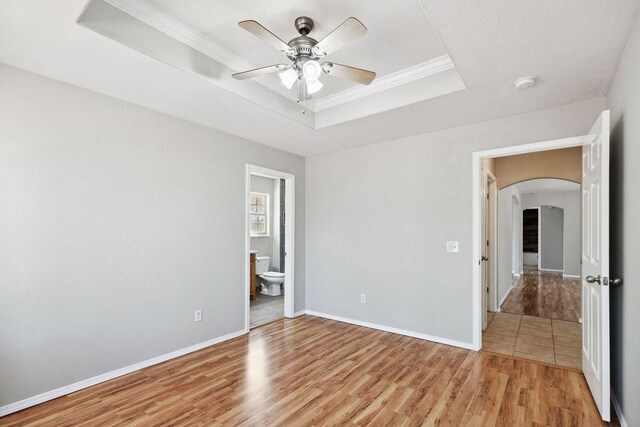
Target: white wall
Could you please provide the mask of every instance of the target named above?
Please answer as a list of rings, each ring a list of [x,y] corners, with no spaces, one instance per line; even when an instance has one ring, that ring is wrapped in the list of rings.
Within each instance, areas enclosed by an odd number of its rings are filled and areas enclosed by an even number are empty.
[[[306,164],[307,309],[328,314],[394,327],[466,343],[472,343],[472,267],[479,261],[472,259],[472,151],[585,134],[604,107],[604,100],[599,98],[574,104],[354,149],[307,158]],[[460,253],[446,253],[446,240],[459,240]],[[360,304],[360,294],[366,294],[367,304]]]
[[[564,274],[569,275],[575,275],[579,276],[581,273],[581,211],[580,190],[576,191],[568,191],[526,194],[522,194],[522,209],[544,206],[555,206],[564,210],[562,251],[564,260]],[[544,235],[539,244],[540,250],[540,244],[544,245]],[[541,265],[541,268],[550,268],[555,266],[550,266]],[[543,257],[545,247],[542,247]]]
[[[563,232],[564,214],[563,209],[555,206],[541,206],[540,213],[540,238],[539,245],[540,269],[548,271],[560,271],[564,272],[563,263],[563,242],[564,230]]]
[[[640,197],[639,193],[640,171],[637,164],[640,157],[640,65],[640,21],[638,21],[625,49],[615,77],[607,95],[607,106],[611,111],[611,207],[610,211],[611,243],[610,259],[611,265],[610,276],[624,279],[624,284],[617,287],[611,287],[611,309],[612,389],[629,425],[637,425],[640,419],[640,350],[640,339],[638,339],[638,326],[640,322],[640,263],[637,258],[640,253],[640,228],[637,221],[640,216]]]
[[[516,242],[516,246],[515,250],[518,255],[518,263],[516,274],[521,273],[520,260],[520,254],[522,250],[522,218],[520,206],[519,204],[515,219],[513,216],[513,197],[520,203],[521,195],[515,186],[509,186],[498,191],[498,258],[497,262],[498,272],[497,294],[498,300],[498,304],[503,300],[512,287],[513,279],[513,261],[514,239]],[[517,230],[515,240],[514,237],[514,223]]]
[[[275,187],[274,187],[276,180],[269,178],[255,176],[251,176],[251,191],[270,195],[269,196],[269,226],[270,232],[269,236],[251,237],[250,240],[250,246],[252,250],[257,250],[258,252],[257,256],[270,256],[270,266],[274,267],[274,242],[279,230],[274,229],[274,208],[280,203],[275,197]]]
[[[296,310],[305,309],[305,238],[304,162],[302,158],[89,91],[0,65],[0,288],[0,406],[240,330],[244,328],[245,287],[245,164],[250,163],[296,174]],[[194,323],[194,309],[203,310],[203,321]]]

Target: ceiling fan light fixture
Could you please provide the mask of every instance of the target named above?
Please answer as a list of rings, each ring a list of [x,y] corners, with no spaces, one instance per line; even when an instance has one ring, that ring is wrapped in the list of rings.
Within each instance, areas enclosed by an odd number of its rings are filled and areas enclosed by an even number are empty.
[[[323,85],[320,81],[316,79],[317,80],[308,81],[307,84],[307,89],[309,94],[313,94],[317,92],[322,89]]]
[[[322,72],[322,68],[318,62],[314,60],[307,60],[302,67],[303,75],[308,82],[317,81],[320,76]]]
[[[298,75],[296,71],[292,68],[289,68],[289,69],[283,72],[279,73],[279,75],[280,79],[284,86],[285,86],[289,89],[291,89],[293,85],[298,79]]]

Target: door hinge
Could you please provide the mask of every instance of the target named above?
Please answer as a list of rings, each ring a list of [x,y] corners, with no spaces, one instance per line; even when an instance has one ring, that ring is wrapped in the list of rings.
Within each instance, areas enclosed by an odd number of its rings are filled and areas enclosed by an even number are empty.
[[[486,245],[488,248],[489,244],[489,240],[486,241]]]
[[[487,285],[487,293],[489,293],[489,288]]]

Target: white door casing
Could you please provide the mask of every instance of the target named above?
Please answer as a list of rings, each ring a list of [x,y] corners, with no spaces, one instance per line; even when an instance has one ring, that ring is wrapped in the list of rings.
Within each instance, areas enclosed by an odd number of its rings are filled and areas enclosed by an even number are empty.
[[[610,342],[609,319],[609,130],[609,111],[603,111],[589,133],[595,136],[594,142],[582,147],[582,267],[581,282],[583,330],[582,337],[582,368],[603,420],[610,421]]]

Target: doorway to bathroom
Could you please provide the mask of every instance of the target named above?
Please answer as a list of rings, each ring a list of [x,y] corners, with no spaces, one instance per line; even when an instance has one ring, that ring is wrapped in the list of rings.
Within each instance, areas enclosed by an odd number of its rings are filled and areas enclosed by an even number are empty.
[[[293,317],[294,311],[294,248],[295,212],[294,207],[295,177],[291,174],[254,165],[246,164],[246,203],[245,240],[246,244],[245,285],[245,329],[248,330],[284,317]]]

